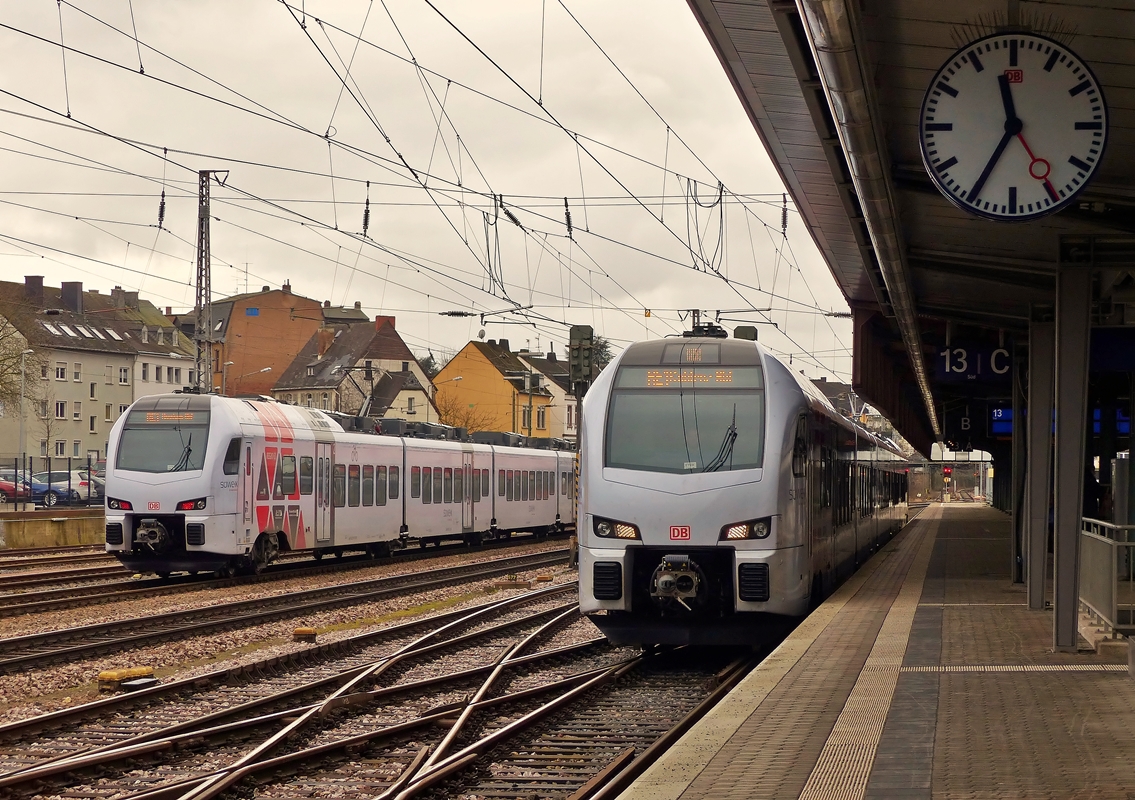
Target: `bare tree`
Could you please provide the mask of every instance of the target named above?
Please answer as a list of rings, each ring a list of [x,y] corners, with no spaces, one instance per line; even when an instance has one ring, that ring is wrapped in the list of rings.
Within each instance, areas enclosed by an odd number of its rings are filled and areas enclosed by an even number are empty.
[[[466,428],[469,433],[494,429],[495,415],[478,407],[475,403],[466,403],[456,391],[440,392],[435,399],[440,421],[447,425]]]
[[[21,387],[21,361],[24,361],[28,377],[26,395],[31,396],[32,379],[38,379],[43,359],[42,341],[35,333],[38,329],[34,320],[34,314],[26,305],[0,298],[0,403],[9,408],[15,408],[19,402]],[[28,348],[34,351],[24,359],[23,354]]]

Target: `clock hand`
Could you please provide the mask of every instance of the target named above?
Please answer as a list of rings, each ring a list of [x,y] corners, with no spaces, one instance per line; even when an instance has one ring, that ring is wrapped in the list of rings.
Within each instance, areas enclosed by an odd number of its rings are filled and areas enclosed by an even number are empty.
[[[1023,124],[1016,114],[1008,79],[1004,74],[997,76],[1006,113],[1006,120],[1004,124],[1005,133],[983,171],[966,197],[971,201],[975,201],[983,187],[1007,146],[1014,136],[1018,136],[1023,128]]]
[[[1010,122],[1017,121],[1017,117],[1013,100],[1009,81],[1007,76],[1003,74],[998,76],[998,80],[1002,99],[1006,115],[1006,121],[1007,127]]]
[[[1030,158],[1029,170],[1030,176],[1037,180],[1042,181],[1049,196],[1055,202],[1059,200],[1059,196],[1051,183],[1049,177],[1051,166],[1047,160],[1036,157],[1027,143],[1022,133],[1018,133],[1017,137],[1025,148],[1026,152]]]

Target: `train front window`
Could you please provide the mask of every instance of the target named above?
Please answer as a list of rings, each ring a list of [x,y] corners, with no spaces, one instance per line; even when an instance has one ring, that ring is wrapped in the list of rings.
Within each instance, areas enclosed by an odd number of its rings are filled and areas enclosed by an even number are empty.
[[[762,467],[765,432],[765,411],[763,374],[760,366],[622,366],[616,377],[608,413],[605,466],[644,471],[676,473],[718,472]]]
[[[116,463],[116,469],[152,473],[200,471],[203,467],[208,441],[210,411],[185,409],[155,410],[135,409],[129,413],[120,438]]]

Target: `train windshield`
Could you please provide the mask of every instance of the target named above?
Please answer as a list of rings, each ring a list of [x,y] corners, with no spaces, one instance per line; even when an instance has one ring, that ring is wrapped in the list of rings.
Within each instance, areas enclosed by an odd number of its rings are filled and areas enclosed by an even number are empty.
[[[760,468],[763,461],[765,414],[763,375],[760,365],[732,366],[622,366],[616,378],[609,409],[606,436],[606,466],[644,471],[682,473],[727,471]]]
[[[118,469],[142,472],[158,473],[202,470],[208,438],[210,414],[208,410],[154,410],[134,409],[128,416],[120,437],[116,465]]]

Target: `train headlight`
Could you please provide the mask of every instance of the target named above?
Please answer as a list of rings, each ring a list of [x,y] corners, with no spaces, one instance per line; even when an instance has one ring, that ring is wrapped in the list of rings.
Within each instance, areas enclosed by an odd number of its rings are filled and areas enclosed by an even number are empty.
[[[632,524],[613,521],[599,518],[595,518],[593,525],[593,529],[596,535],[603,538],[613,538],[637,540],[641,538],[638,528]]]
[[[107,498],[106,503],[108,508],[115,510],[132,510],[132,504],[128,501],[111,498]]]
[[[767,538],[771,532],[771,516],[761,519],[727,525],[721,529],[720,540],[724,541]]]
[[[179,511],[203,510],[206,506],[206,498],[199,498],[197,499],[181,501],[177,504],[176,509]]]

